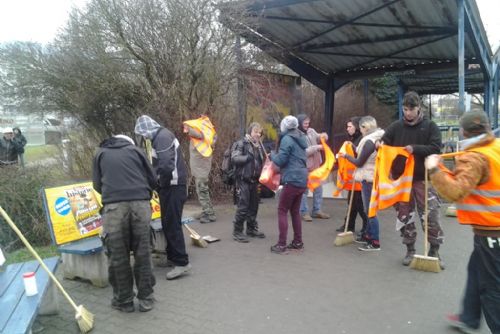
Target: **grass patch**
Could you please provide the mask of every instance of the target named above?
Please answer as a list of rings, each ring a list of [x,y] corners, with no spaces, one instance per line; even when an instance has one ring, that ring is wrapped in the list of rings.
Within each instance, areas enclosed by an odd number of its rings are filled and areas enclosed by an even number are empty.
[[[38,146],[26,146],[25,148],[25,152],[24,156],[26,162],[32,162],[41,160],[52,157],[57,156],[59,152],[58,147],[55,145],[40,145]]]
[[[32,255],[27,248],[23,248],[10,253],[4,254],[6,258],[6,265],[14,263],[30,261],[35,259]],[[35,250],[42,259],[52,257],[58,255],[57,251],[57,247],[53,245],[50,246],[34,247]]]

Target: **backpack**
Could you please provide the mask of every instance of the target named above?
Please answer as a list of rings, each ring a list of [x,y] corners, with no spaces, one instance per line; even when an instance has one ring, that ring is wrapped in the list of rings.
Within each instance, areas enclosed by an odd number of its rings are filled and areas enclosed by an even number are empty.
[[[235,166],[233,164],[231,160],[231,157],[234,150],[236,146],[236,142],[234,142],[224,151],[222,164],[221,167],[221,174],[222,182],[227,185],[231,186],[235,184],[236,176]]]

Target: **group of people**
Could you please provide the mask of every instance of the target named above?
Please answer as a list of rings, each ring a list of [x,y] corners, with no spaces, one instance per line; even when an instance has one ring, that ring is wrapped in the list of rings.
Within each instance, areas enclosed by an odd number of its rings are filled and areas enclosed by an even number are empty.
[[[447,319],[457,328],[477,329],[482,311],[491,330],[497,334],[500,329],[500,217],[496,214],[500,184],[496,177],[500,170],[500,141],[493,137],[486,113],[470,112],[462,117],[461,124],[465,140],[464,152],[456,157],[456,168],[452,171],[443,171],[440,155],[441,139],[439,128],[434,122],[424,117],[419,96],[414,92],[407,92],[403,99],[403,117],[382,130],[372,116],[350,119],[345,127],[355,148],[353,155],[339,154],[355,165],[354,181],[361,184],[361,190],[353,190],[351,214],[344,219],[348,230],[354,231],[356,214],[364,221],[356,241],[362,243],[361,251],[376,251],[380,249],[379,221],[376,216],[368,216],[377,152],[381,145],[401,147],[415,158],[409,202],[396,203],[397,223],[406,251],[401,264],[408,266],[414,256],[418,222],[423,223],[427,214],[429,251],[426,255],[438,259],[442,270],[444,266],[439,251],[445,237],[439,221],[440,194],[449,200],[456,201],[459,223],[473,225],[474,237],[474,248],[468,267],[468,276],[462,312]],[[191,269],[184,241],[181,222],[183,206],[187,196],[187,168],[181,153],[179,141],[174,134],[147,116],[140,116],[136,123],[134,133],[152,141],[152,167],[143,151],[135,147],[133,139],[120,134],[104,141],[94,160],[94,188],[101,193],[104,207],[104,241],[109,259],[109,274],[113,292],[112,306],[122,311],[130,312],[134,310],[133,282],[135,277],[140,311],[149,311],[154,305],[153,288],[155,281],[151,268],[149,236],[150,199],[153,191],[158,191],[162,213],[162,225],[167,243],[167,260],[173,268],[167,274],[167,279],[179,278]],[[259,202],[259,178],[266,159],[270,159],[281,174],[282,189],[279,194],[277,211],[279,238],[270,250],[277,254],[303,249],[302,220],[308,218],[306,198],[308,173],[322,163],[320,138],[327,135],[311,131],[307,115],[285,116],[280,123],[280,136],[275,150],[268,155],[261,142],[262,126],[255,122],[250,124],[244,137],[235,143],[230,159],[235,167],[237,202],[233,226],[234,241],[246,243],[252,238],[265,238],[257,221]],[[314,191],[311,217],[328,218],[321,210],[321,191]],[[405,171],[405,161],[396,159],[391,169],[391,174],[394,180]],[[205,222],[216,221],[213,207],[205,202],[201,219]],[[196,184],[199,197],[203,197],[206,174]],[[288,244],[288,213],[291,217],[293,236]],[[133,274],[127,257],[131,250],[135,256]],[[426,169],[435,188],[425,186]],[[192,141],[191,153],[195,155],[200,142]],[[184,132],[193,138],[196,134],[185,125]]]
[[[0,167],[5,166],[11,166],[16,165],[20,163],[21,167],[24,167],[24,152],[27,141],[25,137],[21,131],[18,127],[13,128],[11,127],[7,127],[2,130],[2,138],[0,138]]]

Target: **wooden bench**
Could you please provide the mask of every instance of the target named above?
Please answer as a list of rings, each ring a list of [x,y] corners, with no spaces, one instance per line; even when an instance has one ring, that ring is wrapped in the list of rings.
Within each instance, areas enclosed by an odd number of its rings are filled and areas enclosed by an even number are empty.
[[[46,271],[40,265],[38,261],[32,261],[12,264],[5,267],[5,271],[0,272],[0,334],[18,334],[31,333],[31,327],[35,319],[38,314],[52,314],[57,313],[58,309],[57,300],[57,291]],[[35,272],[38,294],[29,297],[25,295],[23,276],[24,272]],[[50,270],[55,274],[59,261],[59,257],[54,257],[43,260]]]

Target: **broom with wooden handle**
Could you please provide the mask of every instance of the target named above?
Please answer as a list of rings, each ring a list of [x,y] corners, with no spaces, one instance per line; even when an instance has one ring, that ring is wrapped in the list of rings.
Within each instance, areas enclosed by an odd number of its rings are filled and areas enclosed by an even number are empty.
[[[334,242],[335,246],[341,246],[349,244],[354,242],[354,235],[352,231],[347,231],[348,227],[348,222],[350,214],[352,209],[354,192],[355,186],[355,182],[353,178],[353,183],[350,195],[347,214],[345,223],[344,230],[343,232],[338,234]]]
[[[24,236],[1,206],[0,207],[0,212],[3,217],[10,226],[18,236],[27,248],[32,254],[48,274],[51,279],[71,305],[76,311],[75,318],[78,324],[81,333],[87,333],[91,331],[93,327],[94,315],[86,309],[81,305],[77,306],[76,304],[64,289],[60,283],[51,271],[32,247],[28,241]]]
[[[438,257],[431,257],[427,256],[428,252],[428,244],[427,240],[428,236],[428,171],[425,167],[424,185],[424,200],[425,204],[424,209],[424,255],[414,255],[411,264],[410,262],[410,267],[414,269],[423,271],[440,273],[441,269]]]

